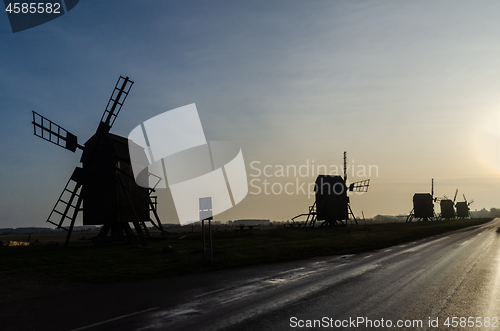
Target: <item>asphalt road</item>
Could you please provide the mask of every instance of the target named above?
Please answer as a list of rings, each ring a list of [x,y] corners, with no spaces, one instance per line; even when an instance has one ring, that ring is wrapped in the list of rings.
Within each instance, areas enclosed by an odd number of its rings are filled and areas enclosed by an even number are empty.
[[[96,330],[251,330],[366,329],[396,329],[417,330],[458,329],[479,330],[500,330],[500,304],[500,233],[496,233],[500,218],[483,225],[377,251],[356,255],[311,259],[294,262],[236,269],[158,280],[104,286],[93,293],[76,293],[72,299],[62,294],[46,300],[43,308],[29,310],[33,303],[27,307],[32,319],[27,325],[30,329]],[[448,317],[449,326],[444,325]]]

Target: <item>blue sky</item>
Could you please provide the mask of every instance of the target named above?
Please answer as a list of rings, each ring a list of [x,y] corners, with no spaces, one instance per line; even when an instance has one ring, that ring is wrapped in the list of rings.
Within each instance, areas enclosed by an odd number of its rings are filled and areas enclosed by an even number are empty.
[[[399,214],[409,212],[414,192],[429,192],[431,177],[436,181],[436,196],[453,196],[455,189],[474,200],[473,209],[499,207],[500,175],[497,159],[492,157],[500,132],[495,124],[500,110],[500,3],[493,1],[469,2],[329,1],[114,1],[82,0],[73,10],[59,18],[35,28],[12,34],[6,14],[0,16],[0,227],[46,226],[45,220],[80,157],[33,136],[30,110],[35,110],[77,135],[81,144],[94,133],[118,75],[128,76],[136,82],[111,132],[125,136],[140,123],[162,112],[196,102],[207,139],[233,141],[241,145],[249,174],[255,173],[248,165],[253,161],[260,161],[262,165],[300,165],[312,160],[317,164],[341,165],[343,151],[347,150],[350,164],[377,165],[378,171],[367,194],[351,198],[355,215]],[[220,220],[244,218],[266,218],[286,220],[307,209],[312,200],[303,195],[262,195],[250,195],[236,207],[220,216]],[[161,208],[163,222],[170,223],[176,216],[167,200]],[[272,182],[286,183],[296,178],[268,178]],[[314,182],[312,178],[299,178],[304,182]]]

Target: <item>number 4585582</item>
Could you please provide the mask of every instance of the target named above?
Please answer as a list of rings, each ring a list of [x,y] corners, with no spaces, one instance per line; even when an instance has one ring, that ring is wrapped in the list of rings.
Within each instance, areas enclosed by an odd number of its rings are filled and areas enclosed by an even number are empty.
[[[60,14],[60,7],[61,7],[60,3],[9,3],[6,9],[7,12],[16,14],[21,13],[25,14],[29,13],[33,14],[35,13]]]

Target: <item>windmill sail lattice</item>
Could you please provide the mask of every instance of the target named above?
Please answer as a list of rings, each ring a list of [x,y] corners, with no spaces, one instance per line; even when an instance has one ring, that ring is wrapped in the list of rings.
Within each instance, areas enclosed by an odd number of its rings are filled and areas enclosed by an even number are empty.
[[[121,75],[117,82],[103,114],[100,122],[106,123],[110,128],[113,125],[125,101],[134,82],[130,81],[128,77],[123,78]]]
[[[73,152],[75,152],[77,148],[83,149],[83,147],[77,143],[77,137],[60,126],[34,111],[32,111],[33,116],[34,134],[41,138]]]

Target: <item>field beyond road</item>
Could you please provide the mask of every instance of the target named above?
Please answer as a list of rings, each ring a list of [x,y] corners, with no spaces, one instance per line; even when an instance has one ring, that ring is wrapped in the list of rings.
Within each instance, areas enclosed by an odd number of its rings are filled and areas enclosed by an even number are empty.
[[[64,235],[60,235],[60,244],[40,242],[36,245],[8,247],[0,247],[0,278],[5,286],[21,281],[35,281],[49,284],[72,283],[97,283],[163,277],[257,264],[281,262],[321,256],[352,254],[379,249],[467,227],[483,224],[492,219],[468,219],[431,222],[398,223],[322,228],[276,228],[240,231],[221,231],[213,233],[214,260],[211,266],[204,263],[201,251],[202,239],[201,233],[175,234],[169,235],[167,240],[156,238],[149,240],[149,248],[123,243],[112,243],[105,246],[96,246],[89,240],[73,240],[68,247],[63,247]],[[9,240],[9,236],[0,236],[0,240]]]

